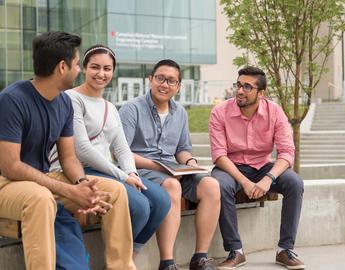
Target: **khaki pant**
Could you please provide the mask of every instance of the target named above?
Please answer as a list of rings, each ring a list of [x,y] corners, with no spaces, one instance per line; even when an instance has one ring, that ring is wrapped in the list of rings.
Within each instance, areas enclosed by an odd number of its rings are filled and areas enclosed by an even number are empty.
[[[29,270],[54,270],[56,266],[56,257],[54,227],[54,222],[57,209],[56,200],[62,201],[66,209],[73,212],[79,207],[73,202],[63,197],[53,194],[46,188],[30,181],[11,181],[0,175],[0,217],[17,220],[21,220],[22,236],[26,268]],[[132,270],[136,269],[132,259],[133,242],[132,237],[130,217],[126,191],[122,184],[115,181],[106,180],[98,177],[97,189],[109,192],[111,195],[109,202],[113,207],[107,214],[102,217],[102,233],[105,245],[105,255],[106,269],[111,270],[127,269]],[[68,182],[62,173],[50,173],[49,176],[61,181]]]

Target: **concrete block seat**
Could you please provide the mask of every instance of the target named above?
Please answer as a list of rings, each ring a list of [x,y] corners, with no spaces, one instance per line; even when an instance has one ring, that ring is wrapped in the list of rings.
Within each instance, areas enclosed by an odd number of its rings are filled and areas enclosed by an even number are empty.
[[[21,239],[21,223],[20,221],[3,218],[0,218],[0,236],[5,237],[16,239]],[[74,216],[79,222],[82,227],[84,232],[91,230],[100,229],[100,218],[96,216],[91,215],[87,215],[76,213],[75,212]],[[239,204],[248,203],[246,204],[253,203],[259,203],[258,206],[263,207],[266,200],[278,200],[278,193],[268,193],[263,197],[257,200],[249,199],[243,191],[239,191],[236,196],[236,203]],[[188,201],[181,197],[181,208],[182,212],[186,211],[195,210],[196,208],[196,204]]]

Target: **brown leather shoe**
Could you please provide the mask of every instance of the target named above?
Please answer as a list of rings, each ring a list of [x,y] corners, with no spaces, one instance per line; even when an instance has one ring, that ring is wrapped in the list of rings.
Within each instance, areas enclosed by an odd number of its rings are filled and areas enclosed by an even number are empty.
[[[228,270],[235,269],[246,264],[246,259],[244,255],[239,252],[235,251],[230,251],[228,258],[223,262],[218,265],[218,269],[223,270]]]
[[[293,270],[299,269],[303,269],[306,267],[304,263],[300,260],[296,257],[298,257],[297,254],[292,251],[288,249],[282,251],[278,254],[277,252],[276,257],[276,264],[282,265],[289,269],[295,269]]]

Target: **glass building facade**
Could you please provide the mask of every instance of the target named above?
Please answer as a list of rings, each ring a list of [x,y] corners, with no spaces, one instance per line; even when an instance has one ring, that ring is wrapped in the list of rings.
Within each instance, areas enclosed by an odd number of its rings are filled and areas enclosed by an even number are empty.
[[[189,88],[191,97],[194,86],[192,82],[200,79],[200,64],[212,64],[216,62],[216,5],[215,0],[68,0],[0,0],[0,89],[17,80],[33,77],[32,68],[31,43],[34,36],[40,33],[50,30],[61,30],[80,34],[83,39],[82,52],[88,47],[95,44],[106,44],[115,51],[118,63],[113,81],[107,92],[115,102],[123,101],[143,93],[148,86],[146,77],[156,62],[165,58],[170,58],[181,64],[186,89]]]

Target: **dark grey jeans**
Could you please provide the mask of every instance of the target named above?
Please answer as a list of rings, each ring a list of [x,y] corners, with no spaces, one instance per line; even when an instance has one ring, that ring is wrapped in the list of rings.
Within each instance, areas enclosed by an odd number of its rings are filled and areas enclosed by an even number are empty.
[[[304,188],[303,181],[292,169],[288,169],[277,178],[277,183],[271,186],[270,191],[278,192],[283,195],[282,209],[281,214],[280,239],[278,245],[278,246],[284,249],[292,249],[294,245],[301,211]],[[211,175],[218,180],[220,185],[221,197],[221,208],[219,222],[221,232],[223,239],[223,243],[225,251],[235,250],[242,248],[242,245],[238,231],[237,217],[235,201],[235,195],[242,187],[227,173],[216,167],[212,171]],[[273,167],[273,163],[269,163],[258,170],[246,165],[237,165],[237,167],[247,178],[256,183],[260,181],[265,175]]]

